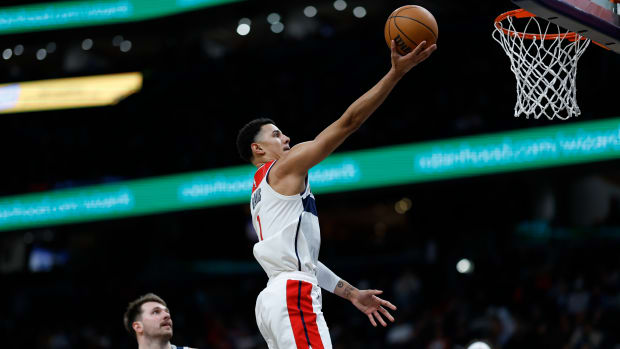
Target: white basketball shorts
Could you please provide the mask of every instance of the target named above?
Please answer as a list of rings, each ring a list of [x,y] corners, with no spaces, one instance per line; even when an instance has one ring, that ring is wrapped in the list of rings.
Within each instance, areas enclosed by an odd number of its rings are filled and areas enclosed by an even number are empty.
[[[315,277],[306,273],[298,272],[289,272],[280,274],[269,281],[267,287],[258,295],[255,312],[258,327],[268,345],[269,349],[332,349],[331,338],[322,311],[321,290]]]

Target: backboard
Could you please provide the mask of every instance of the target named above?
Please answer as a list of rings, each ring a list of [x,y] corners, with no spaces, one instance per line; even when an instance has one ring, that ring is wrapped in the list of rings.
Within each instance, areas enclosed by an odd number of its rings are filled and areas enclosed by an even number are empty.
[[[618,15],[618,9],[620,6],[620,0],[511,0],[515,4],[539,17],[543,18],[564,28],[589,38],[615,52],[620,54],[620,18]]]

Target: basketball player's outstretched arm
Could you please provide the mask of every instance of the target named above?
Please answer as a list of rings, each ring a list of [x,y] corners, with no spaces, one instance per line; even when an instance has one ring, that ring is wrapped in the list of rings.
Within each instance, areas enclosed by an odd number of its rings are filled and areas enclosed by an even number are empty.
[[[285,158],[281,159],[274,170],[278,173],[271,173],[277,177],[282,178],[292,175],[303,181],[309,170],[328,156],[350,135],[360,127],[377,108],[381,105],[398,82],[409,70],[429,57],[436,49],[436,44],[424,49],[427,42],[423,42],[407,55],[401,56],[396,52],[394,40],[391,45],[391,69],[378,83],[349,106],[342,116],[320,133],[314,140],[298,144],[291,149]]]
[[[398,82],[409,70],[429,57],[437,49],[435,44],[423,50],[427,43],[423,42],[407,55],[401,56],[396,52],[394,40],[391,44],[391,70],[373,87],[349,106],[343,115],[318,135],[314,140],[296,145],[282,158],[278,162],[270,172],[271,186],[278,187],[284,192],[296,193],[303,182],[309,170],[328,156],[350,135],[358,129],[383,102]],[[395,320],[385,308],[396,310],[395,306],[389,302],[376,297],[383,291],[375,290],[359,290],[343,280],[339,280],[332,292],[350,301],[361,311],[367,315],[372,325],[377,326],[375,319],[384,326],[387,325],[381,315],[391,321]],[[337,277],[326,268],[320,268],[319,279],[329,280]],[[321,285],[331,289],[334,282],[327,282],[331,286]]]

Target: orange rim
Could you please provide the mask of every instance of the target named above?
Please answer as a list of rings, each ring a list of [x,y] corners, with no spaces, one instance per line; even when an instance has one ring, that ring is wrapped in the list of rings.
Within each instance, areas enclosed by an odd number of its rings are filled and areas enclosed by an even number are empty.
[[[562,39],[567,39],[570,41],[575,41],[577,38],[577,34],[573,32],[570,32],[562,34],[545,34],[547,35],[525,33],[509,30],[505,28],[500,23],[505,19],[509,17],[523,18],[532,17],[537,17],[534,14],[523,9],[517,9],[510,11],[506,12],[498,16],[495,20],[495,27],[503,32],[506,36],[518,36],[523,39],[536,40],[555,40],[559,37]]]

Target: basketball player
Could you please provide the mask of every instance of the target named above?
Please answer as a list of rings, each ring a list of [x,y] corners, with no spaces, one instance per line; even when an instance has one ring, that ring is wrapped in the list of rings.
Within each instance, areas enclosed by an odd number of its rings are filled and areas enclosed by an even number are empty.
[[[192,349],[187,347],[178,347],[169,343],[173,333],[173,325],[169,311],[164,300],[152,293],[148,293],[131,302],[130,302],[124,315],[124,324],[127,331],[137,339],[139,349]]]
[[[308,171],[328,156],[350,135],[360,127],[385,99],[401,78],[412,68],[430,56],[436,49],[436,44],[427,48],[424,41],[406,56],[400,56],[395,50],[395,42],[391,41],[391,69],[377,84],[353,103],[342,116],[319,134],[314,140],[290,146],[290,140],[270,119],[257,119],[250,122],[239,131],[237,146],[241,156],[258,168],[254,178],[251,199],[252,222],[259,239],[253,250],[255,257],[269,277],[267,287],[258,295],[255,311],[258,326],[270,349],[310,348],[315,349],[332,348],[329,331],[322,313],[321,288],[348,300],[369,318],[370,324],[386,326],[384,317],[390,321],[395,321],[387,309],[397,309],[391,303],[378,297],[383,292],[379,290],[359,290],[340,278],[318,260],[320,244],[320,232],[315,202],[308,180]]]

